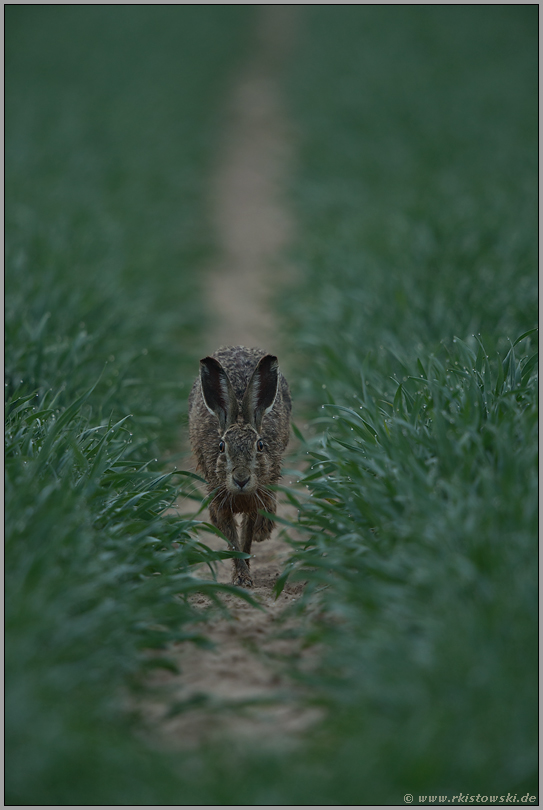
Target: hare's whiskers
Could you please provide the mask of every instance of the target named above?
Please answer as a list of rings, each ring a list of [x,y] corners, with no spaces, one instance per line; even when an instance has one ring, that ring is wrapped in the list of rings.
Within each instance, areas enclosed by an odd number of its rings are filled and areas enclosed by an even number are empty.
[[[264,501],[261,495],[259,490],[256,490],[254,494],[260,505],[262,509],[266,508]]]

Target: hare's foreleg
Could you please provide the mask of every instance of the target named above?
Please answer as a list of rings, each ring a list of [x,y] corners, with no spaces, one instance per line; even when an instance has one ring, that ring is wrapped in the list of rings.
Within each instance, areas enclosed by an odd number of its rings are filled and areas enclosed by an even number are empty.
[[[256,517],[252,535],[252,539],[257,542],[261,542],[269,538],[275,526],[275,522],[272,518],[259,514]],[[265,504],[263,508],[270,514],[275,515],[276,511],[276,498],[275,493],[269,492],[266,495]]]
[[[253,538],[253,534],[256,520],[258,516],[250,513],[243,514],[241,532],[241,543],[242,551],[248,554],[251,554],[251,545]],[[246,560],[247,565],[249,566],[250,562]]]
[[[225,535],[231,548],[235,551],[241,551],[240,545],[238,539],[237,529],[234,514],[229,510],[220,510],[210,504],[209,510],[211,522]],[[245,587],[252,587],[253,583],[250,575],[249,568],[245,560],[241,559],[234,559],[232,579],[233,584]]]

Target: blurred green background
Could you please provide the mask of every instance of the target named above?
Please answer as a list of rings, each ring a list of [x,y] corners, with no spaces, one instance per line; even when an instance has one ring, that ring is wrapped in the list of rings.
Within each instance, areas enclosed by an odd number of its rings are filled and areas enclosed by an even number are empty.
[[[120,696],[138,692],[148,660],[141,651],[187,636],[190,619],[191,566],[212,556],[195,538],[193,525],[164,513],[187,476],[164,476],[164,454],[174,448],[186,419],[186,401],[205,328],[205,267],[218,249],[206,206],[228,88],[253,44],[257,6],[6,6],[6,804],[399,804],[404,794],[536,793],[537,743],[537,455],[537,6],[301,6],[295,44],[280,76],[297,156],[286,194],[297,233],[288,255],[300,271],[295,284],[277,295],[277,311],[298,407],[309,423],[301,448],[308,461],[301,486],[292,492],[308,542],[296,542],[285,575],[307,580],[306,599],[319,599],[323,609],[309,640],[322,642],[326,653],[306,688],[309,701],[327,709],[327,718],[296,750],[283,753],[205,748],[189,755],[156,753],[142,742]]]

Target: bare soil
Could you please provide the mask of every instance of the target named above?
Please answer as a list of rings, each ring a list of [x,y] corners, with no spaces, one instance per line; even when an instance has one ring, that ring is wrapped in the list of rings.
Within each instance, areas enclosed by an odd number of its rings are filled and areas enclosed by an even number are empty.
[[[212,352],[221,345],[255,345],[279,355],[280,343],[278,330],[269,299],[294,271],[286,265],[282,252],[291,237],[291,221],[283,203],[282,192],[292,155],[288,124],[283,110],[277,79],[284,60],[292,46],[295,27],[296,7],[283,5],[264,5],[259,7],[253,52],[240,70],[225,108],[222,146],[210,191],[210,206],[220,250],[215,266],[210,269],[207,293],[210,319],[213,325],[204,348]]]
[[[212,608],[214,615],[200,629],[215,647],[211,649],[184,644],[177,645],[174,656],[180,670],[179,676],[164,672],[154,676],[154,685],[167,687],[170,704],[179,704],[182,710],[173,716],[165,719],[162,701],[146,705],[146,716],[155,731],[156,742],[169,748],[191,748],[201,743],[226,739],[232,745],[247,739],[257,741],[260,748],[295,744],[297,735],[321,716],[320,709],[306,707],[302,701],[304,690],[291,676],[292,666],[309,670],[317,659],[318,648],[303,646],[303,619],[293,609],[303,590],[303,583],[288,583],[277,599],[273,589],[290,551],[288,544],[276,532],[271,539],[257,546],[250,566],[255,585],[249,592],[259,608],[231,594],[221,597],[228,614],[217,608]],[[218,564],[217,580],[230,583],[231,565],[230,561]],[[197,595],[192,602],[196,609],[208,610],[211,603],[205,595]],[[212,535],[200,538],[211,547],[223,550],[225,542]],[[209,578],[209,574],[203,569],[199,575]]]
[[[202,349],[202,356],[224,345],[257,346],[280,356],[283,348],[270,302],[275,292],[293,274],[282,254],[290,239],[292,226],[281,194],[293,152],[277,82],[280,68],[294,41],[296,7],[283,5],[260,5],[253,52],[238,74],[226,109],[223,147],[210,191],[210,203],[220,248],[216,263],[209,271],[207,291],[209,314],[213,327]],[[216,646],[211,650],[183,644],[175,652],[181,675],[157,674],[155,684],[168,686],[172,698],[191,707],[165,720],[162,701],[146,705],[146,714],[158,742],[169,747],[191,747],[205,741],[226,737],[231,744],[248,737],[261,745],[288,745],[321,715],[319,710],[302,705],[302,690],[288,673],[293,662],[310,668],[318,651],[302,647],[302,620],[291,611],[302,592],[302,583],[288,584],[277,600],[273,588],[290,550],[278,528],[270,540],[254,545],[251,569],[255,584],[250,592],[261,608],[229,594],[224,600],[230,616],[216,609],[213,619],[201,629]],[[231,562],[218,563],[217,580],[230,583]],[[224,542],[211,534],[200,538],[210,546],[224,550]],[[182,515],[194,510],[194,501],[177,504]],[[209,602],[204,595],[194,599],[195,608],[209,608]],[[292,518],[292,509],[282,502],[277,514]]]

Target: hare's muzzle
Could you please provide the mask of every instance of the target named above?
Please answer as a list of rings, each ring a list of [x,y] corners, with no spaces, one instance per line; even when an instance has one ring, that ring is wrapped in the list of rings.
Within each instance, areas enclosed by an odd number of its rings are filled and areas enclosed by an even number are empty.
[[[239,488],[239,491],[243,491],[244,487],[247,485],[250,480],[250,476],[245,477],[241,476],[233,476],[232,479],[233,483]]]
[[[256,481],[255,475],[251,474],[251,470],[246,468],[237,468],[239,469],[234,469],[228,477],[228,488],[234,495],[248,495],[253,493],[255,489]]]

